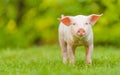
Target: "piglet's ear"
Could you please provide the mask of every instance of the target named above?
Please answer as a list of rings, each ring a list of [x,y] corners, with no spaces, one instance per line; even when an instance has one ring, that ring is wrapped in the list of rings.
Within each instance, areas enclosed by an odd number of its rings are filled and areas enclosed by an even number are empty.
[[[63,24],[64,24],[68,26],[70,25],[70,21],[71,22],[69,17],[65,17],[60,20]]]
[[[61,21],[64,25],[69,26],[71,22],[70,18],[68,17],[64,17],[60,19],[60,23]]]
[[[93,25],[94,25],[103,14],[99,15],[93,14],[91,15],[90,16],[90,24]]]

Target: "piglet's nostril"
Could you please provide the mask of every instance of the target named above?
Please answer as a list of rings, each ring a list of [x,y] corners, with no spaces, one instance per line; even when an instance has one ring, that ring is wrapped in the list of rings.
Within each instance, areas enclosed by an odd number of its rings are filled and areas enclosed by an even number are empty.
[[[80,28],[77,33],[79,34],[77,35],[84,35],[85,34],[85,30],[81,28]]]
[[[80,29],[79,28],[78,33],[84,33],[86,31],[84,29]]]

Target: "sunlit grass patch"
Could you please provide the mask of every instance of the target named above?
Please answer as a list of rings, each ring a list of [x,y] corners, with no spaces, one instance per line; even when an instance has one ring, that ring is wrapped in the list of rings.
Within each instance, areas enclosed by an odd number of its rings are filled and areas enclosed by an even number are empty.
[[[93,52],[93,64],[89,66],[88,67],[85,63],[85,52],[84,48],[79,47],[76,51],[76,62],[74,66],[73,66],[69,64],[65,64],[67,65],[62,64],[61,54],[61,50],[60,50],[59,46],[44,46],[37,48],[35,47],[27,49],[12,49],[1,50],[0,53],[0,74],[7,75],[42,75],[119,75],[120,73],[119,71],[120,67],[120,50],[119,48],[109,47],[95,47],[94,51]]]

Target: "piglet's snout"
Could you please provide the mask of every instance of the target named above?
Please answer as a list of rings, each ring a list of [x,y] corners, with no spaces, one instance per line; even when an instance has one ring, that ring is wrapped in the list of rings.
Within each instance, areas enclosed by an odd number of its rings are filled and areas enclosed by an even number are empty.
[[[82,36],[84,36],[86,33],[84,29],[82,28],[81,28],[77,31],[77,35]]]

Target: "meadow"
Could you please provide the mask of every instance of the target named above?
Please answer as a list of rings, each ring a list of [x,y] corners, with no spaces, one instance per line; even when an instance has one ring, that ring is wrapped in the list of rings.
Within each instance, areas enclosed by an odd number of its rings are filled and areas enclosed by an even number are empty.
[[[59,46],[58,45],[54,45],[52,46],[48,46],[34,47],[26,49],[19,49],[21,48],[12,49],[6,48],[8,49],[1,49],[0,52],[0,75],[120,75],[120,48],[110,47],[99,46],[94,48],[93,55],[93,64],[88,66],[85,63],[85,51],[84,47],[78,47],[76,51],[76,62],[74,66],[69,64],[66,64],[66,65],[62,63],[61,55],[61,51]]]
[[[120,7],[120,0],[108,0],[106,3],[106,0],[0,0],[0,75],[120,75],[120,21],[120,10],[118,10]],[[64,14],[66,16],[87,15],[86,16],[93,14],[102,14],[103,12],[103,15],[98,21],[93,28],[94,36],[94,41],[95,47],[93,53],[93,64],[89,66],[85,64],[85,51],[84,47],[78,47],[76,51],[76,62],[74,66],[73,65],[67,64],[66,65],[62,63],[61,52],[59,45],[51,45],[58,43],[58,27],[60,22],[56,19],[61,17],[61,14]]]

